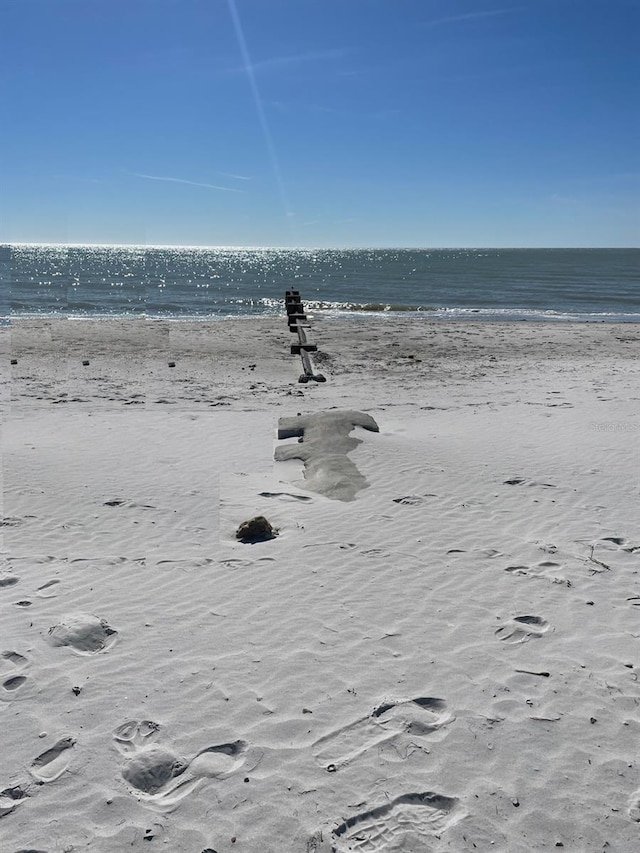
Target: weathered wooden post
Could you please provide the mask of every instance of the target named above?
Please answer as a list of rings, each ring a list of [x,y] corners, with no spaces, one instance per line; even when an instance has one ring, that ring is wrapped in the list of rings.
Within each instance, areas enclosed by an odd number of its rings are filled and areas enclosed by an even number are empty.
[[[317,351],[317,346],[307,339],[304,323],[307,319],[298,290],[290,290],[285,293],[285,306],[287,314],[287,320],[290,332],[297,333],[298,341],[291,344],[291,354],[299,354],[301,358],[304,372],[299,377],[299,383],[306,383],[310,381],[325,382],[326,378],[321,374],[315,373],[313,365],[309,356],[309,352]]]

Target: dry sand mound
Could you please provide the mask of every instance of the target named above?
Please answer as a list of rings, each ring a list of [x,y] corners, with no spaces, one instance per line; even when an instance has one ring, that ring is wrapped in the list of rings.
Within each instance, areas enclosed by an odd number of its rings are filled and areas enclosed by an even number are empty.
[[[299,459],[304,461],[305,487],[337,500],[348,501],[354,500],[357,493],[368,485],[366,479],[348,456],[362,441],[350,435],[357,426],[373,432],[379,432],[378,425],[371,416],[361,412],[347,410],[322,412],[293,418],[281,418],[279,422],[278,437],[282,439],[298,437],[298,444],[278,447],[275,452],[276,461]]]

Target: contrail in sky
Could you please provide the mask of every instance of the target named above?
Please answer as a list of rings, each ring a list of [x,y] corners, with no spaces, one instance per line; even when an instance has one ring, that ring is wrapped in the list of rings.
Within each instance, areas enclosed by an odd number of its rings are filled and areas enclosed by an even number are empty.
[[[285,213],[288,218],[292,216],[277,155],[257,84],[254,71],[236,4],[234,0],[228,0],[228,4],[245,68],[265,142]]]
[[[219,174],[225,177],[231,178],[237,180],[249,181],[251,178],[247,176],[237,174],[229,173],[224,173],[220,172]]]
[[[434,26],[442,24],[463,22],[508,14],[512,12],[519,11],[522,7],[511,7],[489,10],[472,12],[468,13],[434,19],[425,23],[429,26]]]
[[[222,191],[238,193],[244,192],[243,190],[204,183],[173,177],[165,176],[155,176],[139,173],[131,173],[138,177],[152,180],[169,182],[173,182]]]
[[[329,50],[310,52],[304,54],[286,55],[277,57],[273,57],[254,62],[250,66],[253,71],[269,71],[274,69],[285,68],[302,64],[323,61],[345,55],[346,51],[342,49]],[[247,72],[247,66],[243,65],[242,67],[229,69],[227,73]]]

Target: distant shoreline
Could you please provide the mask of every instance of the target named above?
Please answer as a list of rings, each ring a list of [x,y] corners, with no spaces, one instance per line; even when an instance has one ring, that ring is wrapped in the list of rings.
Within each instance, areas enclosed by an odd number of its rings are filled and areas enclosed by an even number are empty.
[[[333,309],[319,310],[308,316],[317,322],[329,319],[341,322],[352,320],[359,322],[375,319],[404,319],[411,322],[428,322],[458,324],[477,322],[484,324],[514,323],[587,325],[602,324],[617,324],[634,325],[640,323],[640,314],[582,315],[567,316],[541,312],[522,314],[506,310],[502,313],[480,309],[468,309],[464,311],[448,310],[438,312],[406,309],[402,310],[379,310],[373,311],[361,310],[339,311]],[[141,312],[126,314],[20,313],[0,315],[0,326],[5,326],[23,320],[65,320],[94,322],[125,321],[217,323],[232,321],[247,321],[282,317],[286,315],[274,311],[261,314],[235,314],[155,315]]]

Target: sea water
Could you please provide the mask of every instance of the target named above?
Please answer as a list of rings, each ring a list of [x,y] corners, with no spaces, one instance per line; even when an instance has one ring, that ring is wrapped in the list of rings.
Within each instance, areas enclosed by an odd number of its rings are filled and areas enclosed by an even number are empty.
[[[335,314],[407,313],[417,317],[640,322],[640,249],[310,249],[44,245],[0,245],[0,316],[31,315],[102,316],[138,315],[161,318],[252,316],[282,312],[285,290],[298,289],[307,309]]]

